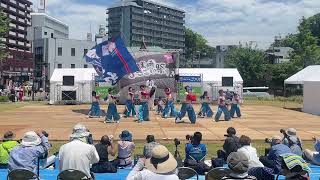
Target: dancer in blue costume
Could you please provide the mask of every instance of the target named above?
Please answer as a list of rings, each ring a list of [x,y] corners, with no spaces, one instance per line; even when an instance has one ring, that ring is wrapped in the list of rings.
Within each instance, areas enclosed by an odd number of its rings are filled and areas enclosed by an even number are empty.
[[[91,108],[89,112],[89,117],[91,118],[98,117],[98,119],[101,115],[101,111],[99,102],[100,98],[99,94],[98,96],[97,93],[94,91],[92,91],[92,103]]]
[[[119,123],[120,119],[120,116],[117,110],[116,101],[116,96],[112,94],[112,89],[110,89],[108,90],[107,103],[108,105],[107,112],[105,120],[105,123],[110,123],[114,122]]]
[[[176,113],[177,114],[176,110],[174,106],[174,100],[172,94],[171,89],[167,87],[166,89],[165,87],[166,103],[163,113],[163,118],[174,117],[176,117]]]
[[[135,116],[136,114],[134,102],[134,89],[131,87],[128,88],[128,93],[126,103],[125,116],[123,117],[128,117]]]
[[[210,109],[210,105],[211,101],[207,91],[204,91],[203,95],[200,97],[201,101],[201,107],[199,115],[204,118],[205,117],[211,118],[213,116],[213,112],[211,108]]]

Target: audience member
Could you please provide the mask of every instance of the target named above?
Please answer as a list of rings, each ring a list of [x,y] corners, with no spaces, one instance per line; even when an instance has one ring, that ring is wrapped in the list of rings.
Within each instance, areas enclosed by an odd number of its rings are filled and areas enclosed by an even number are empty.
[[[73,129],[73,131],[71,135],[70,136],[70,142],[61,146],[59,152],[60,167],[60,171],[66,170],[69,169],[73,169],[81,171],[91,178],[92,176],[90,172],[90,164],[94,164],[99,162],[99,157],[98,153],[93,145],[88,144],[88,138],[90,134],[90,133],[83,124],[76,124]]]
[[[117,172],[117,168],[119,164],[119,160],[109,161],[109,155],[114,156],[116,155],[115,149],[112,142],[107,135],[103,135],[105,136],[102,136],[100,141],[99,143],[95,145],[95,147],[98,153],[100,159],[98,163],[92,165],[91,171],[95,173],[115,173]]]
[[[146,159],[151,158],[152,153],[152,149],[158,145],[159,145],[159,143],[155,141],[155,139],[154,135],[147,135],[146,140],[148,142],[144,145],[143,154]]]
[[[222,180],[240,180],[238,179],[247,180],[256,180],[256,177],[248,175],[249,164],[249,160],[247,156],[241,152],[233,152],[228,156],[227,161],[228,166],[232,172],[228,175],[222,178]]]
[[[19,144],[18,142],[13,140],[15,136],[15,135],[12,131],[8,131],[4,134],[3,139],[3,143],[0,144],[0,168],[7,168],[8,163],[10,155],[11,150]]]
[[[190,143],[187,143],[185,149],[186,156],[186,160],[184,161],[184,165],[188,167],[190,167],[197,171],[197,173],[202,175],[210,169],[204,162],[206,155],[207,152],[206,145],[201,143],[202,139],[202,134],[199,132],[195,132],[193,136],[190,139]]]
[[[242,135],[239,140],[239,142],[241,146],[241,148],[239,148],[237,152],[240,152],[247,156],[249,161],[249,169],[255,167],[264,167],[264,166],[259,160],[259,159],[256,148],[255,148],[251,146],[251,141],[250,137],[243,135]]]
[[[218,150],[217,155],[218,153],[218,157],[224,159],[225,161],[231,152],[235,152],[240,148],[239,139],[236,135],[236,131],[233,127],[229,127],[227,130],[227,135],[225,135],[226,137],[225,141],[223,145],[223,150]]]
[[[49,142],[48,144],[48,138],[43,134],[48,134],[44,131],[42,131],[37,133],[33,131],[30,131],[25,133],[20,145],[15,147],[10,153],[10,157],[8,163],[8,170],[11,171],[17,169],[26,169],[31,171],[35,171],[37,166],[37,162],[39,158],[42,158],[47,155],[47,151],[49,150],[50,146]]]
[[[314,142],[314,147],[315,151],[312,151],[308,149],[305,149],[303,153],[304,157],[308,162],[309,160],[312,164],[319,165],[320,165],[320,153],[319,155],[320,149],[320,139],[318,139],[315,137],[312,138]]]
[[[271,168],[274,170],[274,173],[279,173],[281,170],[281,155],[288,153],[291,153],[291,151],[289,147],[281,143],[282,141],[280,136],[274,136],[271,141],[271,148],[267,156],[262,156],[261,155],[260,160],[266,167]]]
[[[120,137],[120,141],[118,143],[118,158],[120,161],[119,167],[120,166],[124,167],[128,166],[132,166],[133,164],[132,155],[135,148],[135,145],[133,141],[132,143],[132,135],[128,130],[124,130],[119,136]]]
[[[283,155],[282,156],[282,164],[283,174],[284,174],[286,178],[284,179],[289,180],[307,180],[309,179],[307,175],[309,173],[311,173],[311,169],[309,168],[307,163],[301,158],[303,157],[293,154],[285,154]]]
[[[126,179],[129,180],[179,180],[178,176],[176,174],[177,162],[172,155],[165,146],[161,145],[159,145],[152,149],[152,155],[150,159],[140,158],[135,166],[129,174]]]
[[[302,156],[302,141],[297,137],[297,133],[295,129],[294,128],[290,128],[286,130],[280,130],[280,131],[284,136],[283,140],[283,144],[287,145],[291,150],[291,152],[297,155]]]

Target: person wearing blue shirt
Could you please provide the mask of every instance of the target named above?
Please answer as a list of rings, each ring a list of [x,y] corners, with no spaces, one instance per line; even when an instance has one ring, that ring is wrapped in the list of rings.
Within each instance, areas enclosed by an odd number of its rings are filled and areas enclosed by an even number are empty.
[[[282,160],[281,155],[289,153],[291,153],[291,149],[287,146],[283,144],[282,143],[282,138],[279,136],[274,136],[272,139],[271,144],[271,148],[267,156],[261,156],[259,160],[261,161],[263,165],[274,170],[275,173],[277,173],[281,172],[281,164]]]
[[[17,169],[26,169],[35,172],[37,165],[37,159],[43,157],[46,152],[47,154],[47,152],[51,146],[48,142],[48,138],[43,134],[47,133],[44,131],[36,133],[36,132],[31,131],[26,133],[25,134],[20,145],[16,147],[10,152],[10,156],[8,164],[8,170],[11,171]]]
[[[202,175],[210,169],[204,162],[207,152],[206,145],[201,143],[202,138],[202,134],[199,132],[195,132],[193,136],[190,138],[190,142],[186,144],[185,150],[186,156],[186,161],[185,159],[184,164],[186,167],[190,167],[194,169],[197,173]]]

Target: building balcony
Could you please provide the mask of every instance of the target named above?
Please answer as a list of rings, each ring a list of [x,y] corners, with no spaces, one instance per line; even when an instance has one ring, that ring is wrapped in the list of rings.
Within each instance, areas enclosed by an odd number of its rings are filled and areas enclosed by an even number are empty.
[[[16,20],[18,18],[16,16],[10,15],[9,14],[9,18],[13,20]]]
[[[10,0],[9,2],[14,3],[12,4],[17,4],[16,0]]]
[[[3,8],[7,8],[9,6],[5,5],[7,4],[1,3],[1,7]]]
[[[18,45],[25,46],[25,43],[20,41],[18,41]]]
[[[26,6],[24,4],[20,3],[18,4],[21,8],[25,9]]]
[[[9,39],[9,41],[8,42],[12,44],[16,44],[17,41],[15,40]]]

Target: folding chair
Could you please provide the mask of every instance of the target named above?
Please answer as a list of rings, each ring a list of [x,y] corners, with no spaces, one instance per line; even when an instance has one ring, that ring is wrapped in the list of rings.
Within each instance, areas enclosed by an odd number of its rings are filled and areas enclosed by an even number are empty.
[[[176,170],[178,170],[178,174],[177,174],[180,180],[186,180],[191,178],[195,176],[196,176],[196,180],[200,179],[199,178],[198,174],[197,173],[194,169],[187,167],[180,167]]]
[[[30,179],[35,180],[40,180],[40,177],[39,179],[38,175],[31,171],[24,169],[16,169],[14,170],[9,172],[9,174],[7,176],[7,180],[32,180]]]
[[[230,174],[231,170],[227,168],[219,167],[217,168],[215,168],[211,170],[206,174],[205,179],[206,180],[218,180]]]
[[[77,170],[72,169],[69,169],[65,170],[59,173],[57,177],[57,180],[90,180],[90,179],[84,172]]]

